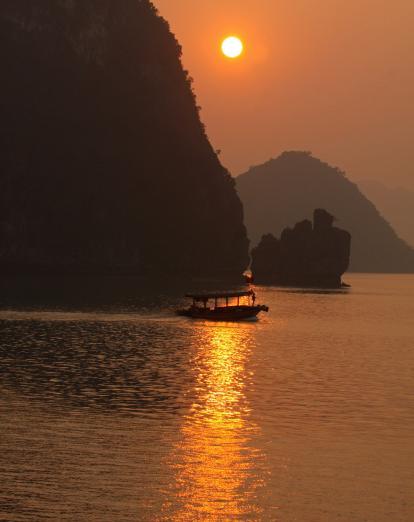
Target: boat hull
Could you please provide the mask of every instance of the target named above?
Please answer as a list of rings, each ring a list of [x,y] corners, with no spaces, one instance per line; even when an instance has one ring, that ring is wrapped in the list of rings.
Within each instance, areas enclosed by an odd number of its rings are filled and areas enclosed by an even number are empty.
[[[197,319],[217,321],[233,321],[254,320],[261,311],[268,311],[268,307],[261,305],[255,306],[232,306],[216,308],[213,309],[197,307],[191,307],[188,309],[176,311],[178,315]]]

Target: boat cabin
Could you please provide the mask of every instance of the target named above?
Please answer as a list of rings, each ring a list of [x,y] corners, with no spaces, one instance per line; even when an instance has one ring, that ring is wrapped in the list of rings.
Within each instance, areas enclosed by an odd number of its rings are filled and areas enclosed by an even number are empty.
[[[226,321],[249,320],[255,319],[258,314],[263,311],[266,312],[270,309],[265,305],[255,305],[256,295],[252,289],[247,291],[195,294],[187,294],[186,297],[193,300],[191,308],[177,310],[176,314],[197,319],[204,319],[218,321]],[[213,301],[215,306],[208,306],[209,301]]]
[[[247,291],[243,291],[220,293],[191,294],[187,294],[185,297],[193,299],[193,307],[197,308],[201,307],[205,309],[210,308],[207,306],[209,301],[214,301],[214,309],[226,307],[254,306],[256,298],[255,292],[252,290]]]

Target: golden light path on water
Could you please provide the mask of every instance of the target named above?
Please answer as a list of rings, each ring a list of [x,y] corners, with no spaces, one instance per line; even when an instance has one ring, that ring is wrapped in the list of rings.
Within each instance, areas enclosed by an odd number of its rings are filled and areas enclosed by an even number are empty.
[[[258,427],[249,420],[249,405],[245,395],[246,387],[251,377],[246,367],[253,343],[250,332],[253,325],[237,326],[231,325],[209,324],[200,327],[200,338],[193,363],[196,374],[196,399],[182,426],[180,439],[169,459],[169,465],[175,472],[175,482],[172,486],[178,503],[174,506],[165,505],[165,520],[185,521],[202,520],[216,521],[223,520],[224,514],[228,518],[259,520],[261,513],[256,497],[259,489],[263,484],[265,474],[260,463],[264,461],[264,453],[251,444],[253,437],[257,436]]]

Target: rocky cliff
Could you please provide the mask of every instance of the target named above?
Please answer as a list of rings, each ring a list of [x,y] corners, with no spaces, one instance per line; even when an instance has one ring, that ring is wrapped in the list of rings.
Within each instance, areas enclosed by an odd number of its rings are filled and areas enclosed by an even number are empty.
[[[287,228],[283,230],[280,240],[276,238],[271,234],[264,235],[257,247],[253,249],[251,270],[254,281],[260,283],[268,283],[284,285],[338,288],[342,285],[341,277],[349,266],[351,238],[349,233],[333,226],[334,217],[322,209],[315,209],[313,217],[313,226],[311,221],[305,220],[296,224],[293,229]]]
[[[247,266],[248,243],[243,223],[242,208],[231,177],[219,161],[209,142],[199,116],[189,76],[180,63],[181,48],[149,0],[1,0],[0,21],[2,78],[0,90],[0,269],[22,272],[34,270],[61,272],[94,271],[220,275],[239,273]]]
[[[277,158],[251,169],[237,178],[237,189],[244,205],[246,226],[253,245],[257,244],[263,234],[270,232],[280,235],[283,229],[311,214],[314,208],[323,208],[333,214],[341,227],[349,231],[352,236],[352,254],[350,270],[365,272],[414,272],[414,252],[395,232],[374,206],[343,173],[305,152],[286,152]]]

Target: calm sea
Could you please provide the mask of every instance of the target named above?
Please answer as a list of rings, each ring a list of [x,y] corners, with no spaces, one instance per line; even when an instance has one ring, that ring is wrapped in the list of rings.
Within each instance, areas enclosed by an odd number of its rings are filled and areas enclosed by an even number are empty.
[[[257,287],[258,300],[271,306],[257,323],[226,324],[198,322],[173,316],[171,309],[180,302],[180,291],[142,292],[131,283],[126,292],[117,284],[68,281],[45,288],[44,281],[2,286],[0,317],[0,521],[223,521],[236,520],[320,522],[414,521],[414,276],[387,275],[347,275],[350,291],[319,292]]]

